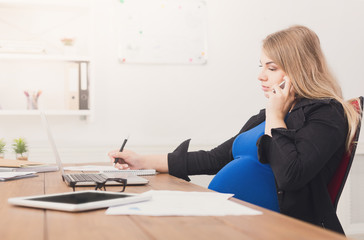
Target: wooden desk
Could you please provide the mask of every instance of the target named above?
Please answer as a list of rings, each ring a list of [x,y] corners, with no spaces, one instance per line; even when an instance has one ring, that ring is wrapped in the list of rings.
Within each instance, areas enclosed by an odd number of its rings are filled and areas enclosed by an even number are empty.
[[[24,240],[28,239],[37,240],[47,239],[52,240],[58,239],[62,240],[121,239],[131,240],[156,239],[176,240],[181,239],[193,240],[198,239],[227,239],[277,239],[281,240],[288,239],[320,239],[341,240],[346,238],[340,235],[305,223],[252,205],[236,199],[232,200],[264,212],[264,215],[254,216],[197,217],[160,217],[138,216],[111,216],[105,215],[105,209],[80,213],[71,213],[12,206],[6,200],[11,197],[68,192],[73,190],[62,182],[60,172],[51,173],[39,173],[39,177],[6,182],[0,182],[0,239],[5,240],[18,239]],[[127,186],[126,192],[139,193],[152,189],[159,190],[208,191],[204,188],[173,177],[167,174],[159,174],[155,176],[146,176],[151,182],[145,186]],[[113,190],[109,186],[107,190]]]

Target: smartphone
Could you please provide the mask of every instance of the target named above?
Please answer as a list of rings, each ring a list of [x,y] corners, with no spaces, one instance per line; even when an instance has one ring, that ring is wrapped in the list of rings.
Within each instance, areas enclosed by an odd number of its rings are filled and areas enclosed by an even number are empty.
[[[278,86],[282,89],[284,89],[285,85],[286,80],[285,82],[285,80],[281,82]],[[273,92],[275,95],[276,92],[273,88]]]
[[[284,89],[285,85],[286,80],[285,82],[285,80],[279,84],[279,87],[282,89]]]

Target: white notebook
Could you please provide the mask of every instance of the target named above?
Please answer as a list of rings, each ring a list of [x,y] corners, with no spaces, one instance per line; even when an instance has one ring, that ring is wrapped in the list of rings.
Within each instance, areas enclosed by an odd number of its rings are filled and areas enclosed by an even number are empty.
[[[64,170],[75,171],[95,171],[107,173],[127,173],[134,174],[140,176],[150,175],[154,175],[157,173],[155,169],[151,169],[131,170],[117,170],[115,167],[111,166],[90,165],[89,165],[84,165],[86,166],[80,166],[64,167]]]
[[[144,169],[140,170],[109,170],[103,171],[101,172],[108,173],[125,173],[134,174],[139,176],[154,175],[156,174],[156,170],[154,169]]]

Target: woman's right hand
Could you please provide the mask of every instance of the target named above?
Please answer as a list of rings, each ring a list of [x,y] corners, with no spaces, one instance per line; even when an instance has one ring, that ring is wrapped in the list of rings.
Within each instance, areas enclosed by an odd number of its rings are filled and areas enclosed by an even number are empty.
[[[115,158],[119,158],[123,160],[124,162],[118,161],[115,165],[116,168],[121,170],[122,169],[143,169],[144,167],[144,163],[142,155],[140,155],[132,151],[124,149],[121,153],[119,150],[114,150],[109,152],[108,155],[110,159],[110,160],[113,164],[115,162]]]
[[[268,93],[269,95],[268,102],[266,108],[266,117],[268,118],[279,119],[283,121],[285,117],[291,108],[294,103],[295,99],[295,93],[292,86],[290,78],[286,75],[283,79],[285,82],[285,87],[281,88],[278,84],[273,87],[273,91]]]
[[[295,93],[292,85],[290,80],[288,76],[286,76],[282,79],[285,81],[285,87],[282,89],[278,84],[273,87],[273,91],[267,93],[268,95],[268,100],[266,108],[266,119],[265,134],[271,136],[271,128],[287,128],[286,124],[284,120],[287,114],[295,103]]]

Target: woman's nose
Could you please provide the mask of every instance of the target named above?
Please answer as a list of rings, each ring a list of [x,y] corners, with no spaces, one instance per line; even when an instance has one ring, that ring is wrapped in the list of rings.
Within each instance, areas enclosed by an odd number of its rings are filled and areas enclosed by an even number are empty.
[[[266,75],[265,75],[263,70],[259,72],[261,73],[258,74],[258,80],[261,81],[266,81],[267,79]]]

